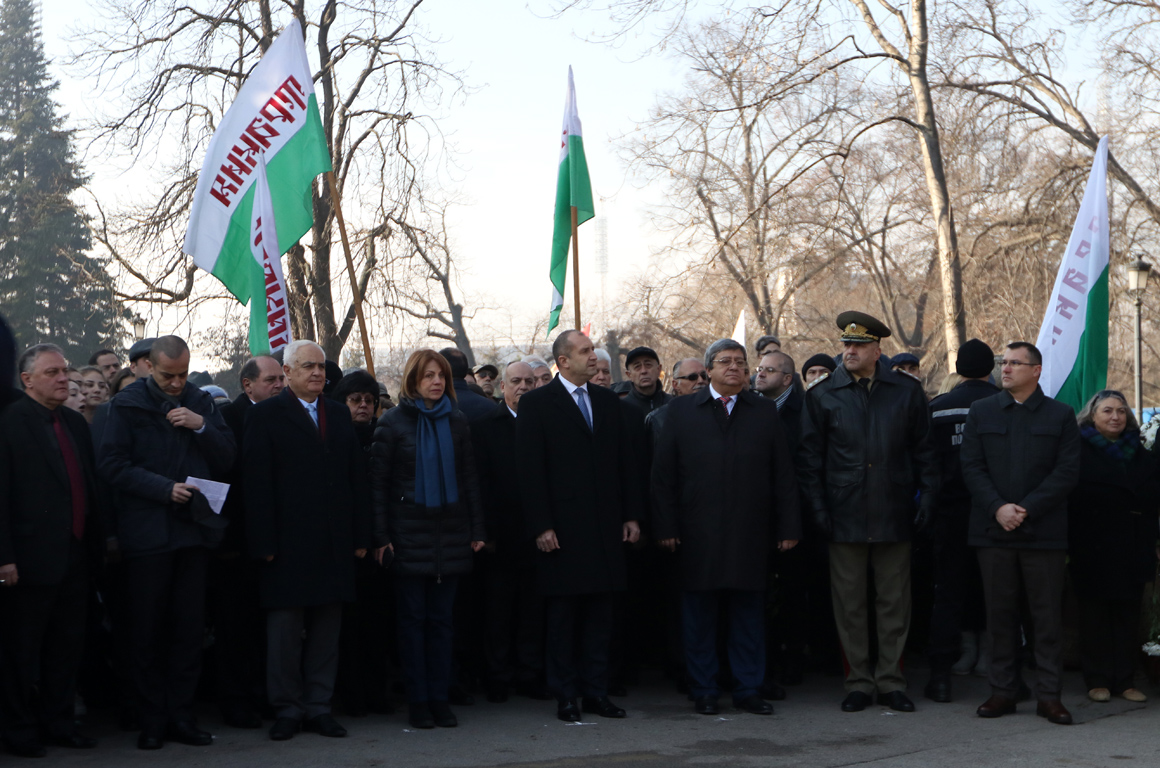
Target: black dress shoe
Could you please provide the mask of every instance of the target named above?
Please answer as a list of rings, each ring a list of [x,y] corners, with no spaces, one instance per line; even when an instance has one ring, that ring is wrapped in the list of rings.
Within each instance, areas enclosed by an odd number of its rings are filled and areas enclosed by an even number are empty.
[[[852,691],[846,696],[841,705],[842,712],[857,712],[862,711],[871,703],[872,699],[870,695],[864,692],[858,691]]]
[[[260,715],[252,709],[238,708],[223,711],[223,722],[230,727],[242,729],[256,729],[261,728],[263,721]]]
[[[559,720],[567,722],[577,722],[581,721],[581,716],[580,711],[574,701],[562,701],[558,703],[557,716]]]
[[[951,684],[950,674],[939,673],[932,675],[924,690],[924,695],[930,700],[941,703],[947,703],[952,701]]]
[[[899,690],[886,693],[879,693],[877,697],[877,703],[888,707],[893,710],[903,712],[915,712],[915,706],[912,701],[908,698],[904,692]]]
[[[300,729],[300,724],[298,720],[288,717],[278,717],[269,732],[270,739],[276,741],[283,741],[291,739]]]
[[[409,712],[408,719],[411,726],[417,729],[431,729],[435,727],[434,719],[430,708],[427,702],[419,702],[409,704]]]
[[[755,694],[742,699],[734,699],[733,704],[735,708],[752,714],[765,715],[769,715],[773,713],[773,705]]]
[[[324,713],[304,721],[302,727],[304,731],[316,733],[331,738],[344,738],[347,734],[347,730],[333,719],[329,713]]]
[[[588,697],[582,697],[582,708],[583,712],[593,714],[607,718],[626,718],[626,711],[622,708],[616,705],[606,696],[598,698]]]
[[[75,732],[66,735],[50,736],[45,740],[51,745],[71,749],[90,749],[97,746],[98,740],[92,737],[84,735],[74,731]]]
[[[143,750],[156,750],[161,749],[164,745],[164,730],[160,729],[147,729],[140,732],[137,742],[138,749]]]
[[[167,730],[167,739],[172,741],[191,746],[206,746],[212,744],[213,738],[209,732],[201,730],[191,721],[171,723]]]
[[[766,680],[759,689],[759,696],[764,699],[775,701],[780,701],[785,700],[787,694],[784,688],[773,680]]]
[[[470,694],[460,685],[453,685],[448,690],[448,703],[458,706],[469,706],[474,705],[474,697]]]
[[[449,703],[444,701],[431,701],[429,706],[435,725],[443,728],[456,727],[458,722],[456,717],[450,708]]]
[[[5,745],[11,754],[19,757],[32,758],[41,758],[45,757],[47,753],[45,748],[40,742],[35,739],[11,741],[13,740],[5,740]]]
[[[719,705],[717,696],[708,695],[695,698],[695,713],[705,715],[715,715],[719,714]]]

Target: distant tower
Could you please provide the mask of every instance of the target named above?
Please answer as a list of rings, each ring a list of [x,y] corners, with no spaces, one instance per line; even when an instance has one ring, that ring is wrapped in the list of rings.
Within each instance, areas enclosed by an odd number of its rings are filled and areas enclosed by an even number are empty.
[[[609,270],[608,251],[608,221],[603,212],[596,218],[595,230],[596,246],[596,266],[597,272],[600,276],[601,290],[601,326],[605,325],[605,300],[606,278]],[[601,209],[605,200],[601,197]]]

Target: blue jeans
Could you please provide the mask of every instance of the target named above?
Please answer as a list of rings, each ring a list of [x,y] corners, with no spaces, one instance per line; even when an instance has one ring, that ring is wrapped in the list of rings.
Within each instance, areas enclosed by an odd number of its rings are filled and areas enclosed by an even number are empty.
[[[719,601],[725,601],[728,615],[728,652],[732,672],[738,683],[733,692],[733,698],[739,701],[756,694],[765,677],[764,593],[760,591],[716,590],[700,592],[682,592],[682,620],[686,659],[690,681],[690,693],[697,697],[716,696],[719,692],[717,678],[719,667],[717,652],[717,622]]]
[[[434,577],[395,574],[399,657],[410,703],[447,700],[451,675],[453,644],[453,609],[458,577],[443,576],[440,584]]]

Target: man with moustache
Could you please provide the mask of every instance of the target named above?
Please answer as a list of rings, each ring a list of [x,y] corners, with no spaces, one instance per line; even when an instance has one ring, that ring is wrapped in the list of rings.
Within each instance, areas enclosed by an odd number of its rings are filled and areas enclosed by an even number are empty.
[[[41,343],[22,353],[18,365],[25,394],[0,415],[0,646],[3,650],[0,683],[0,732],[8,749],[18,757],[45,757],[43,742],[69,748],[92,748],[96,740],[77,731],[74,714],[76,680],[84,650],[87,583],[89,567],[99,562],[101,538],[98,529],[99,506],[92,445],[87,423],[80,414],[62,406],[69,394],[67,364],[59,347]],[[97,549],[85,545],[96,541]]]
[[[221,514],[230,521],[222,544],[210,566],[210,589],[213,596],[216,680],[216,693],[224,722],[233,728],[261,728],[260,707],[265,700],[264,635],[264,619],[259,600],[259,565],[248,556],[245,532],[245,505],[244,470],[248,458],[243,446],[246,417],[254,405],[280,394],[286,382],[281,365],[271,356],[264,355],[249,359],[240,370],[240,383],[243,391],[233,401],[222,408],[222,416],[234,436],[237,449],[237,459],[231,473],[231,488]]]
[[[479,566],[475,574],[484,580],[484,651],[486,659],[486,691],[488,700],[494,703],[506,701],[512,688],[539,698],[544,698],[543,598],[537,594],[535,586],[535,544],[526,527],[523,512],[523,463],[517,442],[516,427],[521,398],[533,389],[534,379],[532,369],[528,364],[516,361],[506,365],[499,386],[504,400],[496,412],[473,425],[472,433],[489,540],[477,559]]]
[[[263,563],[260,586],[262,607],[267,610],[267,693],[277,718],[269,733],[271,740],[288,740],[302,729],[330,737],[344,737],[347,732],[331,715],[331,700],[336,679],[343,603],[355,601],[355,560],[364,557],[370,542],[370,500],[365,453],[355,433],[348,406],[322,396],[326,381],[326,360],[321,346],[301,339],[286,346],[283,365],[287,385],[282,393],[253,406],[245,426],[246,463],[244,467],[247,534],[250,555]]]
[[[129,604],[133,676],[141,703],[139,749],[161,749],[166,739],[198,747],[212,744],[212,735],[198,728],[192,707],[200,671],[204,624],[204,601],[210,550],[219,544],[226,521],[212,512],[190,477],[219,481],[227,479],[235,457],[235,441],[209,394],[188,383],[190,352],[184,340],[176,336],[162,336],[151,343],[149,375],[129,385],[109,403],[107,423],[99,451],[99,468],[118,495],[114,529],[123,557]]]
[[[849,665],[842,711],[857,712],[869,705],[876,691],[878,703],[905,713],[915,709],[907,694],[901,663],[910,623],[910,568],[911,538],[929,519],[939,477],[930,436],[930,417],[923,388],[913,377],[890,370],[881,358],[880,339],[890,335],[890,328],[868,314],[850,311],[836,318],[844,346],[843,363],[832,375],[808,390],[802,421],[800,478],[815,525],[829,543],[833,605],[839,636]],[[875,582],[878,649],[877,663],[871,664],[866,579],[869,570]]]
[[[575,698],[581,694],[583,711],[618,719],[627,713],[608,699],[608,664],[615,594],[626,589],[624,542],[637,542],[643,502],[636,462],[630,455],[633,442],[624,408],[615,393],[588,384],[596,370],[597,357],[590,339],[575,329],[562,332],[553,343],[553,356],[560,372],[550,383],[521,397],[517,431],[518,452],[524,464],[523,509],[529,532],[536,537],[536,584],[546,599],[546,673],[548,686],[558,701],[557,717],[567,723],[581,720]]]

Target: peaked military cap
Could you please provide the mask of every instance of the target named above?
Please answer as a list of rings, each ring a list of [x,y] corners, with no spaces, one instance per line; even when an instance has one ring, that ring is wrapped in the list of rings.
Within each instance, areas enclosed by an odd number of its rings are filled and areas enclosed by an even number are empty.
[[[857,311],[847,311],[840,314],[837,318],[837,327],[842,330],[841,341],[845,343],[861,343],[876,342],[891,335],[891,331],[885,324],[868,314]]]

